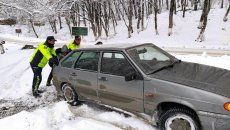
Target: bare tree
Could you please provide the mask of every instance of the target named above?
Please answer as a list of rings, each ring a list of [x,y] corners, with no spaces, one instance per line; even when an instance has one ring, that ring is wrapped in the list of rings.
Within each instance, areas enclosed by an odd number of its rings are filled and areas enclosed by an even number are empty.
[[[85,11],[85,7],[86,6],[82,5],[82,13],[83,19],[82,17],[84,25],[86,28],[86,20]]]
[[[169,4],[168,0],[166,0],[166,9],[169,10]]]
[[[137,6],[138,8],[137,4],[138,6],[137,1],[138,0],[133,0],[133,3],[134,7],[133,5],[134,11],[134,15],[136,20],[138,17]]]
[[[168,36],[172,35],[173,21],[173,12],[175,8],[175,0],[171,0],[170,5],[169,19],[168,33]]]
[[[229,1],[229,6],[225,15],[223,19],[224,23],[225,22],[228,20],[227,17],[229,13],[230,9],[230,0]]]
[[[62,26],[62,22],[61,18],[60,13],[58,13],[58,17],[60,29],[64,28]]]
[[[224,2],[224,0],[221,0],[221,4],[220,8],[223,8]]]
[[[142,18],[141,13],[141,7],[140,0],[137,2],[138,10],[138,17],[137,26],[138,34],[140,31],[140,22]]]
[[[186,5],[186,0],[181,0],[183,1],[182,5],[183,15],[182,17],[184,18],[185,17]]]
[[[200,24],[199,24],[198,28],[202,30],[200,32],[197,39],[196,40],[196,41],[200,41],[200,42],[204,41],[204,34],[207,24],[207,20],[211,5],[211,4],[210,0],[205,0],[204,2],[204,6],[200,20]]]
[[[141,31],[145,30],[144,29],[144,9],[145,11],[144,7],[145,9],[145,4],[144,0],[142,0],[142,4],[141,13],[142,16],[140,17],[142,17],[141,22]]]
[[[133,11],[133,7],[132,2],[133,4],[132,0],[128,0],[128,13],[126,14],[126,11],[122,11],[118,5],[116,6],[119,12],[120,13],[123,20],[128,30],[128,38],[132,37],[131,36],[131,33],[133,33],[132,21]],[[120,0],[119,3],[120,1],[119,5],[121,5],[122,9],[125,10],[126,10],[125,3],[122,2],[125,2]],[[125,13],[126,15],[128,19],[128,23],[126,22]]]
[[[198,7],[198,0],[194,0],[194,11],[197,11]]]
[[[38,33],[37,35],[36,31],[34,27],[33,20],[31,18],[29,21],[32,27],[34,33],[37,38],[38,38]]]
[[[128,14],[129,25],[128,28],[128,38],[130,38],[131,37],[131,33],[133,33],[132,23],[133,9],[133,5],[131,0],[129,0]]]
[[[157,0],[154,0],[154,17],[155,15],[154,19],[155,23],[155,27],[156,35],[160,35],[159,34],[157,27],[157,20],[158,8],[157,4],[158,6],[157,1]]]
[[[48,16],[48,20],[51,26],[52,31],[56,34],[57,34],[56,21],[56,20],[55,16]]]

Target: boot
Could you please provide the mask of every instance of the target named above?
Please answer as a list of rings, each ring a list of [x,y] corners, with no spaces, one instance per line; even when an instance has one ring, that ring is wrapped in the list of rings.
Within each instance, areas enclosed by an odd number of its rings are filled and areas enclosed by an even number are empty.
[[[42,96],[36,91],[32,93],[34,94],[33,95],[35,98],[40,97]]]
[[[36,91],[39,93],[39,94],[44,92],[45,91],[39,90]]]

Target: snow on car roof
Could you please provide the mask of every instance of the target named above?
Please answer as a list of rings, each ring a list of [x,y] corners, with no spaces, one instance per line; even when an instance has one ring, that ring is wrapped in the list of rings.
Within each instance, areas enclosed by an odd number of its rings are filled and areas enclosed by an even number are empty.
[[[104,44],[104,43],[100,45],[88,45],[82,46],[78,49],[84,49],[82,50],[89,49],[124,49],[129,48],[135,46],[142,45],[151,44],[153,43],[128,43],[120,44],[122,43],[116,44],[117,43]]]

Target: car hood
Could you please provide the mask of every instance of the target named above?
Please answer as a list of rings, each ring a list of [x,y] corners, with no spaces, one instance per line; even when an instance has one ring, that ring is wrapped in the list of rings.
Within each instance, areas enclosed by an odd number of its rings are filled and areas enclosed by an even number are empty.
[[[226,97],[230,97],[230,71],[228,70],[200,64],[194,63],[183,62],[179,62],[179,63],[174,64],[174,66],[165,69],[151,75],[149,76],[156,78],[173,82],[189,86],[195,88],[201,89],[210,92],[218,94]]]

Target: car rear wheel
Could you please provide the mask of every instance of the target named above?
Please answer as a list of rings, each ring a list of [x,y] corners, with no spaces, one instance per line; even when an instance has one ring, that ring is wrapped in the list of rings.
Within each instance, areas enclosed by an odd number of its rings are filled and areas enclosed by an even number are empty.
[[[165,111],[160,115],[159,120],[159,124],[160,130],[201,130],[201,126],[198,118],[193,112],[185,108],[172,108]]]
[[[62,90],[64,98],[70,105],[74,105],[74,106],[78,104],[78,95],[73,87],[68,84],[64,84],[62,87]]]

